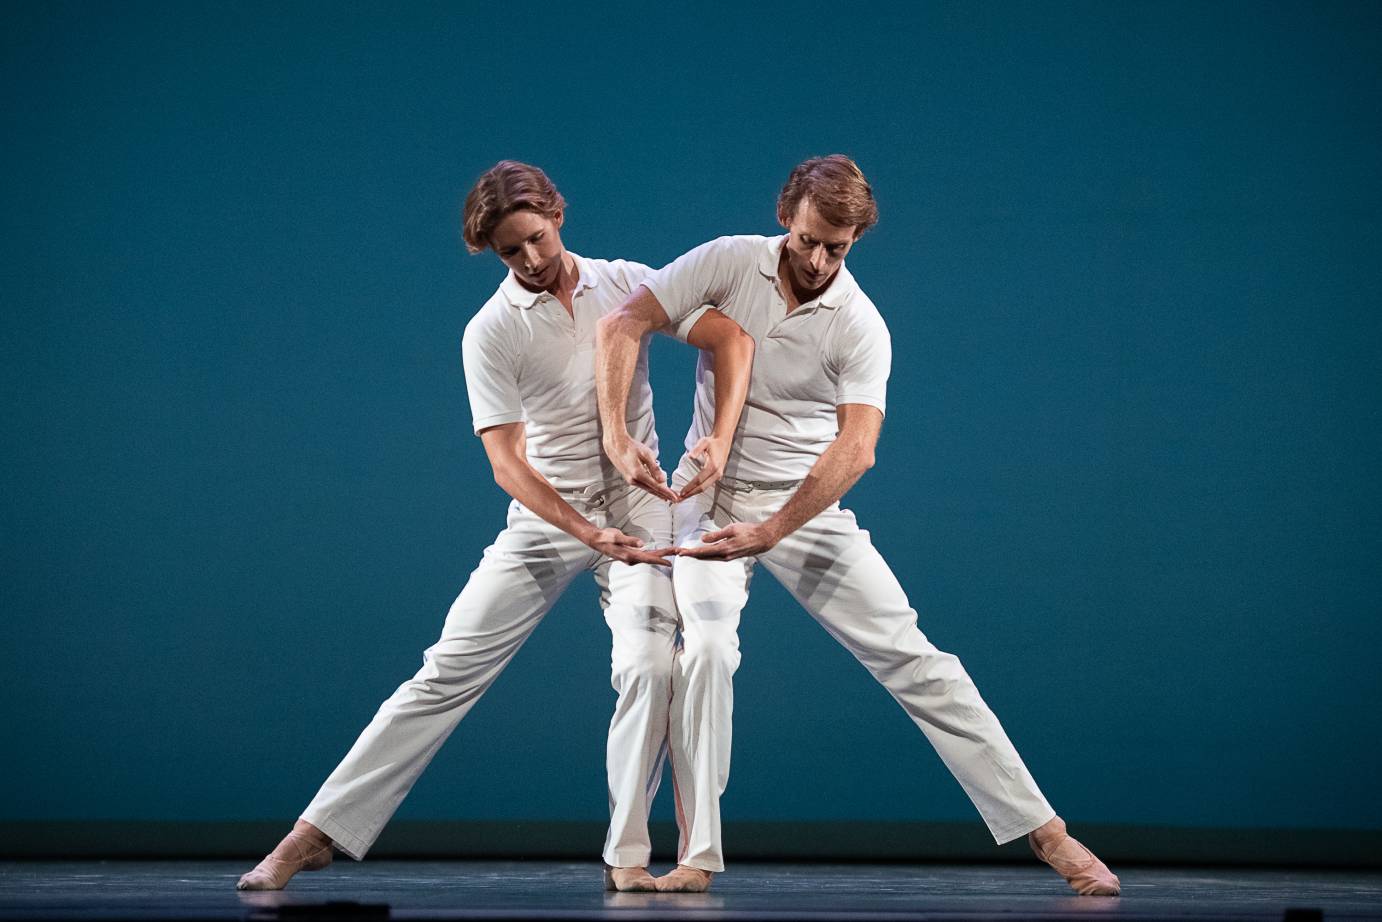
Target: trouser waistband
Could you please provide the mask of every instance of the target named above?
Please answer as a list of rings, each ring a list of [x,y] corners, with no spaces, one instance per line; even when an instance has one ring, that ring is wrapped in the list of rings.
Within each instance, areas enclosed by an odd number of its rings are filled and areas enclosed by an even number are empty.
[[[596,507],[602,506],[607,502],[611,495],[624,489],[627,485],[621,483],[613,484],[596,483],[580,487],[553,487],[566,502],[579,502],[585,505]]]
[[[797,488],[802,483],[802,479],[779,481],[765,481],[743,480],[726,476],[720,478],[719,484],[734,492],[762,492],[783,491]]]

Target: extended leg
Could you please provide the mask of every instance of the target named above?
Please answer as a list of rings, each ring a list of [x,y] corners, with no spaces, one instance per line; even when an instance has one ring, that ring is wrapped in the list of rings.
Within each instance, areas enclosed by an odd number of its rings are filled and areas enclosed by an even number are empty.
[[[763,557],[762,561],[804,607],[882,683],[927,737],[976,806],[997,842],[1004,843],[1034,832],[1033,848],[1080,892],[1117,892],[1117,880],[1108,872],[1111,884],[1084,857],[1098,861],[1076,841],[1065,836],[1064,826],[1045,799],[997,719],[956,657],[935,648],[916,626],[917,617],[895,577],[850,513],[835,506],[816,517]],[[1092,874],[1102,883],[1086,886],[1082,877]]]
[[[917,627],[917,617],[895,577],[850,513],[835,506],[816,517],[762,557],[762,562],[822,626],[858,659],[892,695],[926,736],[975,805],[999,844],[1024,836],[1055,816],[995,717],[957,658],[934,647]]]
[[[574,575],[590,563],[590,552],[580,543],[514,504],[507,527],[497,538],[451,608],[439,641],[425,652],[422,668],[381,705],[376,715],[300,817],[333,841],[334,846],[354,858],[361,859],[444,741],[506,665]],[[245,888],[285,884],[291,872],[284,876],[281,872],[271,877],[245,875]]]

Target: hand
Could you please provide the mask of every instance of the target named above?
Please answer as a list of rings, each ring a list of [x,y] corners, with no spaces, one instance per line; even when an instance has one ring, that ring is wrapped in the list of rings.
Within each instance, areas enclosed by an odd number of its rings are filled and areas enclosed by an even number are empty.
[[[636,537],[628,535],[616,528],[598,529],[587,543],[591,548],[604,555],[619,561],[632,564],[643,563],[665,566],[670,566],[671,562],[668,557],[675,555],[677,548],[673,547],[643,550],[643,541]]]
[[[700,439],[687,455],[700,464],[699,471],[682,489],[677,498],[678,502],[700,493],[711,486],[721,478],[730,448],[730,440],[719,440],[708,436]]]
[[[780,539],[766,523],[736,523],[702,536],[703,546],[676,549],[677,555],[716,560],[731,560],[761,554],[773,548]]]
[[[621,440],[606,439],[604,445],[605,453],[628,484],[639,487],[669,502],[677,502],[677,495],[668,488],[666,476],[658,464],[655,454],[646,445],[626,437]]]

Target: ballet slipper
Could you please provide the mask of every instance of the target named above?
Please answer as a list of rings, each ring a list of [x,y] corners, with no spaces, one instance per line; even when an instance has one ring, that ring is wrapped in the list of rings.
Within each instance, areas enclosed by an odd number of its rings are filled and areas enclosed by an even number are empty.
[[[604,887],[606,891],[615,892],[652,892],[656,890],[655,881],[645,867],[613,867],[605,864],[604,871]]]
[[[253,869],[242,876],[237,883],[237,890],[281,890],[298,871],[313,871],[325,868],[332,863],[332,841],[314,827],[300,820],[298,825]]]
[[[697,893],[707,891],[710,887],[713,876],[712,872],[688,866],[678,865],[675,869],[655,880],[656,889],[661,892],[674,892]]]
[[[1120,892],[1120,881],[1107,866],[1077,840],[1067,834],[1066,825],[1060,817],[1056,817],[1029,835],[1029,842],[1036,856],[1056,870],[1079,895],[1118,896]]]

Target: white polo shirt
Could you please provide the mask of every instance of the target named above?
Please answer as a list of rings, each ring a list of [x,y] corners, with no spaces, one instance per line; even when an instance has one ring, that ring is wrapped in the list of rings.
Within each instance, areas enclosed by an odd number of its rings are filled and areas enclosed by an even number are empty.
[[[596,395],[594,357],[597,321],[605,314],[620,306],[651,270],[633,261],[586,259],[571,252],[579,277],[573,295],[573,318],[552,294],[531,292],[519,284],[512,271],[466,326],[463,341],[463,362],[475,432],[500,424],[524,421],[529,462],[556,487],[566,489],[623,481],[603,453]],[[657,451],[646,341],[641,347],[627,406],[629,435]]]
[[[658,300],[683,339],[704,305],[715,305],[755,339],[756,349],[748,396],[725,474],[743,480],[776,481],[802,479],[838,434],[837,405],[866,404],[883,411],[891,358],[890,337],[882,317],[843,264],[823,294],[789,312],[776,282],[779,258],[787,236],[724,236],[693,249],[641,281]],[[704,353],[698,362],[693,421],[685,443],[688,449],[713,429],[715,384]]]

